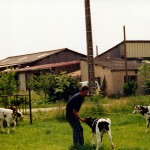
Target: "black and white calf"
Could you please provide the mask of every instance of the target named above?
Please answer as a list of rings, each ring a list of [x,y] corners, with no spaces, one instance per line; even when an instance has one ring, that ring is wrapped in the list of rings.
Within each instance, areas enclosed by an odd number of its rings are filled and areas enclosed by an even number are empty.
[[[2,132],[3,130],[3,124],[5,120],[7,124],[7,133],[10,133],[10,125],[13,124],[13,128],[12,128],[14,131],[16,124],[16,119],[17,117],[21,119],[23,119],[23,116],[21,112],[17,110],[18,111],[11,110],[13,109],[0,108],[0,124]]]
[[[86,123],[90,128],[91,126],[92,132],[92,145],[94,145],[95,144],[94,139],[94,134],[96,134],[97,144],[96,150],[98,150],[102,141],[102,138],[105,133],[107,133],[110,141],[111,143],[112,148],[114,148],[114,145],[112,141],[111,128],[110,129],[111,123],[111,121],[108,117],[107,119],[99,118],[101,119],[88,117],[86,119]]]
[[[142,106],[138,105],[134,107],[133,114],[134,114],[138,113],[143,115],[145,118],[147,123],[147,127],[149,127],[150,123],[150,106]]]

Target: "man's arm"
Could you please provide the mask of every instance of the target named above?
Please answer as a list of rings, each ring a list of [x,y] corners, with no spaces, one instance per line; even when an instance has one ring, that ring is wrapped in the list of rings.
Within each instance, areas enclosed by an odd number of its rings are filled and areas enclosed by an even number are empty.
[[[79,113],[74,109],[73,110],[73,114],[80,120],[85,123],[86,123],[86,119],[80,117]]]

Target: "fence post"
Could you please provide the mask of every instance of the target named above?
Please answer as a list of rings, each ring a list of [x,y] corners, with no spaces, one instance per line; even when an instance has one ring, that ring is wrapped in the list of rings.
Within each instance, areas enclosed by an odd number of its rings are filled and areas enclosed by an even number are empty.
[[[31,89],[29,87],[29,103],[30,115],[30,124],[32,124],[32,110],[31,97]]]

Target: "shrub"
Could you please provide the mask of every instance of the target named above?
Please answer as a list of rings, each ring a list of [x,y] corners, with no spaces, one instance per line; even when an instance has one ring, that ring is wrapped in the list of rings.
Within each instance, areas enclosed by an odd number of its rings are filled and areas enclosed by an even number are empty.
[[[6,95],[12,95],[16,92],[18,91],[19,82],[18,84],[17,81],[15,79],[15,71],[14,73],[11,69],[9,72],[4,72],[0,73],[0,93]]]
[[[146,94],[150,94],[150,79],[147,79],[144,84],[145,88],[145,92]]]
[[[131,82],[126,82],[123,87],[123,92],[125,96],[135,95],[137,88],[138,87],[137,82],[133,81],[129,81]]]
[[[55,102],[61,100],[67,101],[69,98],[71,96],[77,92],[79,92],[79,89],[80,87],[78,83],[76,78],[67,75],[66,72],[62,72],[60,75],[46,74],[41,73],[40,76],[35,76],[34,74],[28,83],[28,86],[33,90],[39,94],[42,92],[46,93],[45,94],[45,102]]]

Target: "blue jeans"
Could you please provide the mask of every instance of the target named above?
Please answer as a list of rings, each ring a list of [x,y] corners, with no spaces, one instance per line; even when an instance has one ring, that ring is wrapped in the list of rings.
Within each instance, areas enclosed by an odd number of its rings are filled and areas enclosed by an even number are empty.
[[[80,123],[79,119],[78,119],[73,115],[72,114],[70,115],[71,114],[66,114],[67,121],[68,121],[73,131],[73,144],[76,145],[84,145],[83,129],[83,128]]]

